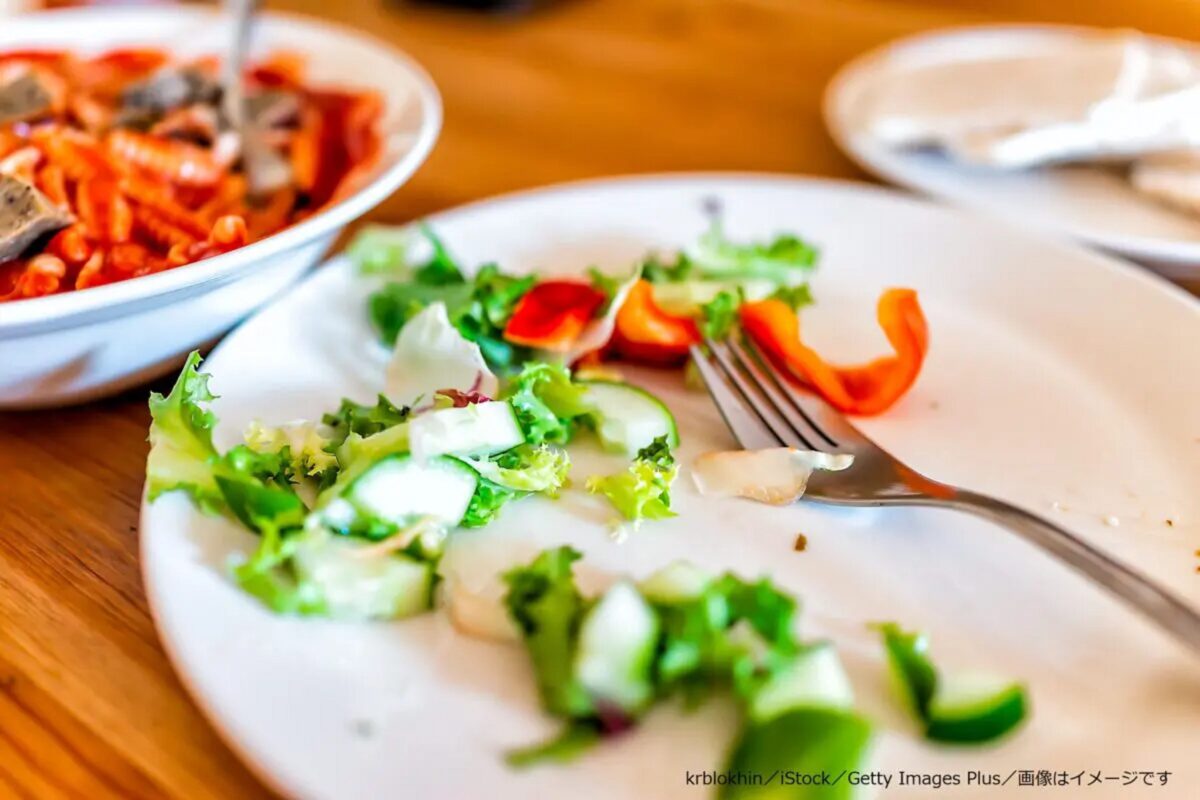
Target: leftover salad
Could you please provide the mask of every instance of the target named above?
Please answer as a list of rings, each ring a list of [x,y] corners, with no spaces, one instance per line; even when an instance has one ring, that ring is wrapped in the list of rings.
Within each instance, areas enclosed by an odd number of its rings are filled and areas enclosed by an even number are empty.
[[[458,631],[483,638],[524,643],[545,711],[563,720],[562,735],[509,755],[514,766],[573,758],[601,740],[631,728],[655,704],[675,697],[692,707],[717,691],[730,691],[744,713],[729,759],[729,770],[854,769],[867,757],[873,726],[853,707],[853,691],[831,643],[803,641],[796,632],[796,599],[765,578],[750,581],[676,562],[641,580],[622,576],[597,597],[584,597],[573,580],[578,551],[558,546],[503,574],[504,597],[480,597],[438,570],[448,536],[489,525],[508,504],[533,495],[552,498],[569,489],[570,444],[584,435],[629,459],[626,469],[585,478],[582,489],[606,498],[621,533],[676,515],[671,494],[680,472],[680,430],[668,406],[648,390],[614,378],[603,362],[615,360],[682,366],[692,346],[740,327],[771,359],[842,410],[878,414],[902,397],[919,373],[929,338],[915,292],[890,289],[879,303],[879,320],[895,352],[862,366],[836,367],[800,342],[797,311],[813,301],[808,283],[817,250],[793,235],[751,245],[730,242],[717,220],[695,246],[669,258],[652,254],[624,275],[590,272],[587,280],[509,274],[490,263],[468,274],[431,229],[368,229],[349,248],[357,269],[380,283],[366,309],[381,342],[392,350],[381,395],[366,403],[347,398],[317,420],[250,424],[241,443],[221,453],[214,444],[209,382],[193,352],[169,395],[152,395],[147,490],[149,501],[168,491],[184,491],[200,509],[228,516],[258,536],[257,550],[231,570],[237,584],[275,612],[358,620],[397,619],[444,606]],[[981,742],[1005,734],[1026,715],[1025,689],[1014,681],[940,675],[928,657],[924,638],[889,623],[880,627],[900,695],[931,740]],[[846,469],[853,457],[780,449],[702,455],[690,469],[699,492],[781,504],[798,499],[813,469]],[[726,786],[724,797],[758,797],[763,786]],[[429,255],[415,257],[422,240]]]

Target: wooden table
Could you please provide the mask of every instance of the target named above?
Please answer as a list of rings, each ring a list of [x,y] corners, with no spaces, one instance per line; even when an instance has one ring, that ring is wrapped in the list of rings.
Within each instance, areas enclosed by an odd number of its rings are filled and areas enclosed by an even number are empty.
[[[919,30],[952,24],[1037,19],[1132,27],[1200,39],[1200,5],[1191,0],[1162,0],[1133,4],[1117,0],[742,0],[566,0],[535,16],[497,19],[384,2],[293,0],[269,5],[338,18],[406,48],[429,69],[445,97],[446,125],[436,151],[415,178],[369,218],[396,223],[493,193],[564,180],[643,171],[719,169],[760,170],[864,178],[836,149],[823,130],[818,109],[823,86],[839,65],[870,47]],[[174,674],[159,644],[141,587],[137,554],[137,519],[146,449],[146,387],[113,399],[68,411],[0,415],[0,796],[242,798],[267,794],[202,719]]]

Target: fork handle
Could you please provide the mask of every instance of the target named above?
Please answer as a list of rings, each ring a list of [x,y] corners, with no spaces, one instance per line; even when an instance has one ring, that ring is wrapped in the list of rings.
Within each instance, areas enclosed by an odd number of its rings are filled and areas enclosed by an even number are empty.
[[[1172,593],[1145,576],[1116,561],[1063,528],[1041,517],[998,499],[966,490],[958,490],[948,499],[953,507],[975,514],[1012,530],[1090,578],[1143,614],[1200,654],[1200,614]]]

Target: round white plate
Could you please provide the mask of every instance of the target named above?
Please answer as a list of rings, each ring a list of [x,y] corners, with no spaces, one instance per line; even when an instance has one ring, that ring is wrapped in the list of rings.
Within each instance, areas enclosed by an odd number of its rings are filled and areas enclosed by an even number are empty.
[[[1062,46],[1064,40],[1087,30],[1063,26],[995,26],[952,28],[902,39],[863,55],[841,69],[826,89],[824,108],[825,123],[838,146],[863,169],[894,184],[1005,218],[1021,225],[1072,238],[1147,263],[1169,273],[1194,274],[1200,270],[1200,219],[1168,208],[1136,192],[1115,168],[1081,165],[1009,173],[960,164],[938,152],[897,150],[882,145],[864,130],[861,108],[873,84],[886,72],[968,58],[1033,55]]]
[[[743,239],[796,230],[821,245],[823,257],[814,288],[818,304],[805,312],[806,334],[823,353],[847,361],[879,354],[885,346],[874,322],[874,301],[885,286],[918,288],[933,336],[927,366],[912,392],[887,414],[861,423],[882,445],[932,476],[984,490],[1045,513],[1197,602],[1200,450],[1200,314],[1193,300],[1154,279],[1106,258],[870,187],[770,177],[680,176],[583,183],[500,198],[436,216],[431,222],[467,264],[496,260],[510,269],[578,270],[593,263],[616,270],[651,248],[677,248],[704,228],[703,199],[720,198],[731,235]],[[1194,734],[1200,725],[1200,677],[1192,657],[1092,586],[1006,532],[958,513],[924,510],[836,510],[807,503],[785,509],[697,496],[685,469],[696,454],[733,445],[707,395],[685,389],[680,373],[636,373],[675,410],[682,432],[676,519],[652,523],[620,545],[607,535],[608,513],[598,499],[572,488],[557,502],[532,499],[508,508],[495,528],[455,534],[444,564],[472,584],[495,586],[497,572],[563,541],[583,549],[582,582],[593,589],[621,574],[640,576],[679,557],[748,576],[767,574],[803,598],[805,630],[838,642],[864,710],[879,722],[876,768],[896,773],[1037,770],[1170,770],[1172,783],[1155,798],[1198,784]],[[523,650],[462,637],[439,612],[396,623],[364,625],[275,617],[229,583],[226,559],[253,546],[253,537],[224,519],[201,516],[179,495],[142,508],[142,552],[146,586],[163,640],[185,683],[223,735],[265,780],[288,795],[316,798],[696,798],[712,792],[686,785],[686,772],[718,768],[737,725],[732,705],[718,700],[689,716],[670,706],[654,711],[641,728],[566,766],[511,772],[501,760],[505,750],[545,738],[558,727],[539,710]],[[220,446],[233,445],[248,421],[316,417],[346,395],[365,401],[382,385],[383,350],[373,339],[363,311],[367,286],[342,262],[328,267],[239,328],[209,358]],[[981,667],[1029,681],[1034,709],[1031,724],[997,747],[954,749],[925,744],[886,690],[880,647],[865,623],[886,618],[930,632],[937,661],[948,668]],[[624,465],[584,445],[573,446],[575,479]],[[1078,791],[1090,797],[1126,797],[1117,781]],[[955,798],[995,796],[994,790],[963,785]],[[929,788],[893,786],[890,794],[924,796]],[[807,552],[792,551],[798,532],[808,536]]]

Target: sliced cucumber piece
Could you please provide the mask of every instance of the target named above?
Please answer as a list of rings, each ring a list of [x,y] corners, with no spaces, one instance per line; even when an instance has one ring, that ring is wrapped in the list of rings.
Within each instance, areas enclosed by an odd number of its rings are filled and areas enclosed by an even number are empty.
[[[755,694],[750,703],[749,714],[756,722],[764,722],[794,709],[815,707],[848,710],[853,706],[853,690],[834,648],[830,643],[822,642],[799,654],[790,664],[774,674]]]
[[[906,632],[894,623],[884,623],[878,627],[883,637],[891,679],[896,692],[903,697],[913,713],[922,719],[926,718],[929,704],[938,682],[937,670],[928,656],[928,639],[924,634],[917,632]]]
[[[1019,683],[1008,679],[975,673],[965,673],[942,677],[928,706],[928,725],[926,733],[928,738],[948,742],[983,742],[1002,736],[1018,725],[1027,715],[1027,700],[1025,688]]]
[[[664,566],[639,582],[639,590],[649,602],[670,604],[687,602],[700,596],[712,582],[712,576],[689,562],[680,560]]]
[[[630,583],[623,581],[612,586],[586,614],[580,626],[574,665],[575,677],[597,704],[612,704],[627,712],[636,712],[652,698],[653,690],[650,674],[659,631],[657,618],[650,606]]]
[[[338,497],[375,463],[388,456],[406,453],[409,449],[408,438],[408,423],[402,423],[366,437],[351,433],[338,449],[336,455],[340,468],[334,483],[320,492],[315,503],[318,508],[324,507],[331,499]]]
[[[664,403],[651,393],[626,383],[602,381],[588,381],[581,384],[585,387],[584,402],[592,409],[591,415],[597,434],[606,447],[632,455],[661,436],[667,436],[667,444],[672,448],[679,446],[679,437],[674,417]]]
[[[433,564],[395,553],[368,554],[362,551],[372,545],[359,540],[333,534],[318,526],[299,535],[292,555],[298,581],[312,584],[324,600],[324,611],[331,617],[346,619],[390,619],[414,615],[430,608],[435,577]]]
[[[430,517],[449,526],[457,525],[465,514],[478,482],[478,476],[470,467],[451,457],[436,457],[422,464],[406,452],[386,457],[366,468],[339,496],[328,501],[320,510],[324,522],[336,531],[350,533],[360,522],[376,520],[390,526],[402,526],[420,517]]]
[[[417,459],[422,460],[445,454],[473,457],[485,456],[504,451],[523,443],[525,439],[510,403],[506,401],[494,401],[470,405],[460,408],[451,408],[429,411],[414,418],[408,423],[410,450]]]
[[[730,775],[773,775],[830,776],[830,784],[814,783],[786,785],[780,780],[752,782],[729,781],[718,788],[717,797],[721,800],[847,800],[859,794],[858,787],[844,778],[833,783],[832,777],[861,770],[867,761],[872,738],[870,723],[853,712],[819,708],[804,708],[790,711],[763,723],[749,723],[734,747],[724,771]]]

